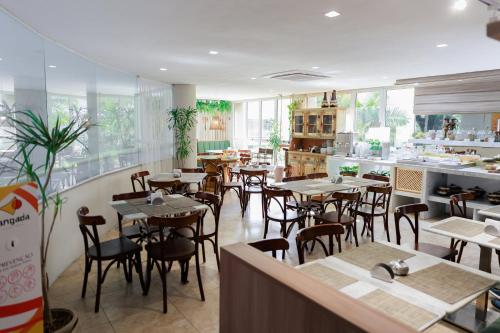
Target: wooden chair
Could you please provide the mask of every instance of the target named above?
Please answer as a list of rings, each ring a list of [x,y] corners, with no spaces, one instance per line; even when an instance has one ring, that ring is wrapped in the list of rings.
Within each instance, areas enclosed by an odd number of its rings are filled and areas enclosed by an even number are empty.
[[[203,168],[181,168],[181,172],[184,173],[204,173]]]
[[[86,291],[88,278],[93,262],[97,261],[97,284],[95,306],[95,313],[99,312],[100,299],[101,293],[101,287],[105,279],[107,273],[114,263],[118,262],[122,264],[126,281],[132,283],[132,265],[134,265],[140,279],[141,286],[145,291],[145,286],[142,273],[142,267],[140,254],[142,247],[127,238],[122,236],[118,238],[102,242],[101,243],[97,227],[106,223],[105,219],[101,216],[90,216],[88,208],[84,206],[77,210],[77,215],[79,222],[79,227],[84,239],[85,255],[85,259],[84,276],[82,290],[82,298],[86,296]],[[102,262],[109,262],[103,271]]]
[[[237,195],[239,199],[240,204],[240,208],[243,209],[243,183],[230,181],[231,182],[225,182],[224,177],[222,177],[221,192],[221,198],[222,200],[221,205],[223,204],[225,195],[227,191],[233,190]],[[223,169],[220,165],[219,170],[220,173],[224,172],[223,171]]]
[[[241,170],[240,173],[242,177],[243,185],[243,196],[242,203],[243,201],[242,215],[243,218],[249,202],[251,194],[252,195],[260,194],[262,196],[261,199],[262,215],[264,218],[264,203],[263,188],[267,183],[267,171],[263,170]]]
[[[421,212],[428,211],[428,205],[422,203],[412,204],[400,206],[395,208],[394,217],[396,232],[396,243],[401,246],[400,220],[404,219],[408,222],[414,234],[414,249],[446,260],[454,261],[457,253],[456,249],[450,249],[450,248],[428,243],[423,243],[419,241],[419,216]],[[413,222],[409,215],[413,214]]]
[[[327,199],[335,206],[335,211],[330,211],[314,217],[316,225],[325,224],[339,224],[347,229],[346,239],[351,233],[354,237],[356,246],[359,246],[357,234],[357,225],[356,221],[357,217],[357,212],[361,195],[359,191],[354,192],[335,192]]]
[[[182,192],[183,192],[185,196],[191,197],[195,195],[196,192],[191,191],[191,184],[183,184],[183,188]],[[201,168],[181,168],[181,172],[184,173],[204,173],[203,168],[199,167]],[[198,183],[198,190],[196,191],[201,191],[201,185],[202,184]]]
[[[328,174],[326,173],[314,173],[307,175],[307,179],[311,179],[326,178],[328,177]]]
[[[224,179],[223,175],[217,172],[213,173],[207,173],[202,182],[201,189],[203,192],[207,192],[212,193],[216,195],[220,195],[222,194],[223,186],[222,186]]]
[[[175,217],[152,217],[147,220],[149,224],[159,228],[159,242],[151,242],[146,245],[147,255],[147,273],[145,295],[149,292],[151,281],[151,273],[156,265],[162,281],[163,299],[163,312],[167,314],[167,274],[168,270],[166,262],[171,262],[178,261],[181,268],[181,283],[187,283],[190,259],[194,256],[196,263],[196,271],[198,282],[199,291],[201,296],[201,301],[205,300],[200,270],[198,244],[197,240],[200,234],[201,220],[201,215],[197,212],[190,215]],[[179,236],[174,231],[166,234],[165,230],[170,228],[174,230],[179,230],[185,228],[190,229],[194,239]]]
[[[305,215],[302,211],[289,209],[287,207],[287,202],[291,199],[295,199],[292,191],[280,189],[265,187],[263,187],[264,209],[264,218],[265,222],[264,235],[264,240],[266,237],[268,232],[269,222],[276,222],[280,224],[281,228],[280,232],[283,238],[287,238],[293,226],[298,223],[300,229],[305,226]]]
[[[460,217],[467,218],[467,201],[474,200],[475,198],[475,194],[470,192],[465,192],[467,193],[462,193],[450,196],[450,216],[456,216]],[[459,249],[458,256],[456,262],[460,263],[464,249],[467,244],[468,243],[464,241],[456,240],[452,238],[450,244],[450,249],[456,249],[459,244],[461,249]]]
[[[372,243],[374,240],[374,221],[376,217],[382,217],[384,222],[384,229],[386,232],[387,241],[390,242],[389,226],[388,219],[390,205],[390,201],[392,193],[392,187],[390,186],[383,187],[379,186],[369,186],[366,191],[368,198],[372,198],[371,202],[364,202],[357,210],[357,214],[363,218],[364,223],[362,231],[362,236],[367,229],[371,235]]]
[[[304,264],[304,251],[308,242],[313,241],[318,242],[322,247],[326,256],[333,255],[333,238],[335,238],[338,244],[338,252],[341,253],[342,252],[341,245],[341,236],[344,232],[344,227],[339,224],[325,224],[321,225],[317,225],[299,230],[296,237],[296,243],[298,254],[300,264]],[[320,236],[328,236],[329,245],[328,250]]]
[[[380,175],[374,174],[363,174],[362,177],[364,179],[368,179],[373,180],[380,181],[388,183],[390,182],[390,178],[387,176]]]
[[[146,191],[146,182],[145,177],[149,176],[150,175],[149,171],[145,170],[146,171],[141,171],[133,174],[131,175],[131,179],[132,187],[134,192],[137,192],[136,185],[136,183],[138,183],[140,187],[141,191]]]
[[[273,239],[265,239],[249,243],[247,244],[263,252],[272,252],[272,256],[276,259],[276,254],[279,250],[283,251],[282,254],[283,259],[285,255],[285,253],[289,248],[289,244],[286,238],[275,238]]]
[[[202,246],[202,252],[203,262],[206,262],[204,241],[209,241],[213,245],[214,253],[215,253],[218,270],[220,271],[219,247],[218,242],[218,233],[219,227],[220,213],[222,205],[222,200],[216,195],[210,193],[204,192],[199,192],[195,194],[195,199],[201,203],[207,205],[212,213],[214,218],[214,224],[213,228],[207,228],[207,224],[205,220],[205,217],[208,210],[205,210],[202,215],[200,234],[198,240]]]
[[[145,236],[151,236],[153,233],[158,231],[157,229],[153,228],[146,229],[143,225],[134,220],[131,225],[123,226],[123,216],[119,213],[117,213],[118,219],[118,227],[120,236],[126,237],[133,240],[134,239],[138,240],[138,242],[142,242]],[[132,199],[147,198],[150,193],[146,191],[140,192],[132,192],[126,193],[116,194],[112,196],[112,201],[130,200]]]
[[[182,189],[182,184],[180,180],[162,181],[157,181],[149,179],[147,182],[151,191],[155,192],[157,191],[161,191],[165,194],[169,195],[178,193],[179,190]]]
[[[307,212],[307,218],[310,219],[312,215],[311,212],[319,213],[323,212],[322,209],[322,204],[316,201],[312,200],[309,202],[304,200],[301,194],[298,201],[292,200],[286,203],[288,208],[302,210]],[[293,176],[289,177],[284,177],[281,182],[287,182],[305,180],[309,179],[308,176]]]
[[[218,166],[222,164],[222,160],[219,158],[215,158],[217,159],[201,159],[202,164],[204,172],[209,173],[217,173],[218,171]]]

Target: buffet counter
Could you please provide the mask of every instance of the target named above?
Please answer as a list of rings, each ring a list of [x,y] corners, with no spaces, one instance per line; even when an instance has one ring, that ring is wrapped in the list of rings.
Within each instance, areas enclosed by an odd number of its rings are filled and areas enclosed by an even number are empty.
[[[338,175],[340,166],[359,166],[358,176],[366,173],[386,171],[390,173],[390,177],[393,188],[393,197],[391,205],[394,207],[415,202],[423,202],[429,205],[429,211],[425,217],[427,218],[446,214],[449,204],[449,195],[437,195],[437,188],[442,187],[458,186],[464,191],[478,186],[488,193],[500,191],[500,173],[491,173],[478,166],[462,168],[450,168],[439,166],[435,163],[425,162],[408,162],[392,160],[380,160],[335,156],[328,156],[327,161],[327,168],[329,176]],[[479,218],[478,210],[489,208],[493,206],[485,195],[467,204],[474,218]]]

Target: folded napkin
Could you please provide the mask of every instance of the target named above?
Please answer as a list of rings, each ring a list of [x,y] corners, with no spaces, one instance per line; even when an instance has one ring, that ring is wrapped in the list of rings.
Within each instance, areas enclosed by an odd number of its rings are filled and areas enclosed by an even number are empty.
[[[491,219],[486,219],[485,222],[485,228],[484,232],[488,234],[496,237],[500,237],[500,221],[495,220]]]

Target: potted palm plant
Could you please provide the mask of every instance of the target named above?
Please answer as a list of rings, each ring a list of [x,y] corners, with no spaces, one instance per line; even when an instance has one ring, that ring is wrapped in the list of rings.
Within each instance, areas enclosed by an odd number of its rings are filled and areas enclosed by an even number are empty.
[[[185,161],[189,156],[192,151],[191,144],[191,140],[189,133],[196,123],[197,109],[190,107],[186,108],[175,108],[170,110],[168,119],[169,125],[169,129],[173,129],[175,132],[176,158],[178,162],[179,166],[183,166]]]
[[[77,321],[76,314],[67,309],[54,309],[50,308],[49,291],[49,283],[46,268],[48,257],[48,251],[53,230],[62,208],[64,201],[59,192],[51,194],[51,186],[52,174],[56,165],[57,155],[76,141],[90,128],[90,122],[75,118],[64,125],[58,115],[54,126],[50,126],[38,115],[29,110],[12,112],[7,115],[6,120],[11,128],[15,128],[15,131],[8,131],[9,137],[16,149],[15,155],[10,158],[17,175],[11,181],[19,182],[30,181],[36,183],[40,192],[39,211],[41,219],[41,240],[40,244],[41,260],[41,278],[44,309],[44,332],[71,332],[76,325]],[[44,157],[43,163],[37,167],[40,161],[35,160],[35,155]],[[48,209],[52,210],[50,214]]]

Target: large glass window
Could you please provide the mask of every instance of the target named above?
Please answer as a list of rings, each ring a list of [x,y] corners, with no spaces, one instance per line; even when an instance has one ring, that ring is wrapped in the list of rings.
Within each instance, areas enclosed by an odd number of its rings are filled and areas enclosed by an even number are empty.
[[[362,92],[357,94],[356,103],[355,118],[355,130],[358,134],[358,140],[363,141],[365,140],[365,135],[369,128],[374,127],[380,127],[381,124],[379,115],[380,111],[380,92]]]
[[[251,101],[247,103],[247,138],[249,147],[255,147],[259,146],[260,142],[260,133],[259,135],[260,127],[260,101]]]
[[[413,133],[414,125],[413,107],[414,105],[414,89],[399,89],[395,90],[387,90],[387,102],[385,112],[385,126],[390,127],[390,138],[392,146],[400,146],[411,138]]]
[[[273,124],[275,120],[276,108],[276,100],[262,100],[262,119],[261,126],[262,124],[261,135],[261,145],[266,145],[270,134],[272,129]]]
[[[283,98],[278,101],[278,119],[280,123],[281,134],[281,138],[283,142],[288,143],[291,137],[291,115],[288,107],[291,102],[291,98]]]

